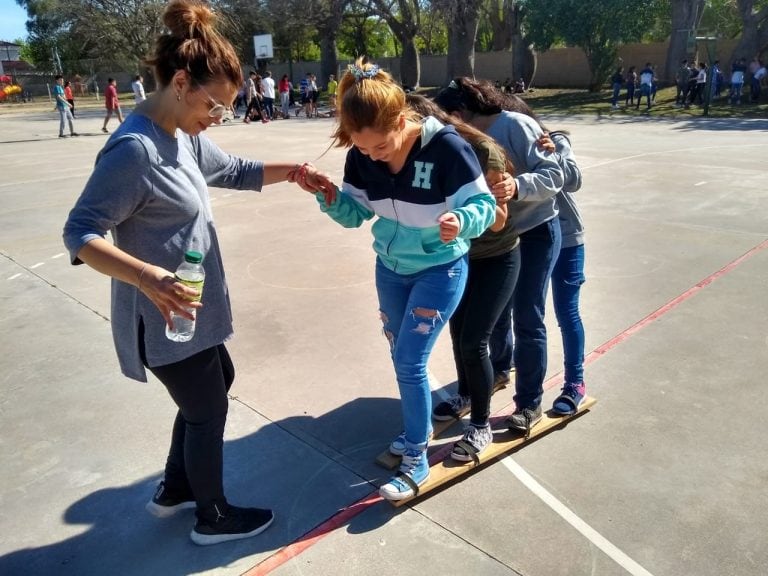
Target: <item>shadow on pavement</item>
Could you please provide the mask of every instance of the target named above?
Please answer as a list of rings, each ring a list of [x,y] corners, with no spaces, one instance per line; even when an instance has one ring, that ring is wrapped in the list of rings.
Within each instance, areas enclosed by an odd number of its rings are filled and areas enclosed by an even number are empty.
[[[396,413],[399,428],[399,400],[390,398],[359,398],[319,417],[293,417],[261,427],[254,433],[225,442],[225,483],[229,500],[234,504],[274,508],[276,517],[274,525],[259,537],[204,547],[195,546],[188,537],[194,522],[194,511],[185,510],[168,519],[157,519],[145,511],[144,506],[153,493],[160,476],[144,477],[126,485],[99,489],[72,503],[58,520],[53,509],[46,523],[68,525],[56,533],[70,531],[73,535],[63,540],[15,551],[0,557],[0,575],[47,574],[87,576],[109,574],[179,576],[208,570],[230,568],[225,573],[240,574],[277,550],[292,543],[342,510],[375,491],[367,471],[384,471],[372,464],[377,453],[387,444],[372,436],[390,439],[388,431],[382,431],[377,422]],[[376,529],[398,512],[384,502],[362,523],[356,522],[352,534]],[[327,444],[321,436],[338,431],[341,453]],[[243,428],[243,410],[235,426]]]

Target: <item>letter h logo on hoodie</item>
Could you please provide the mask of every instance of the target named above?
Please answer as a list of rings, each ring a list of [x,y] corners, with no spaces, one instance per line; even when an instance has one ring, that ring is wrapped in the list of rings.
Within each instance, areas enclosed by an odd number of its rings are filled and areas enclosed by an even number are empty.
[[[431,188],[431,172],[435,165],[431,162],[414,161],[414,179],[411,185],[415,188],[420,188],[430,190]]]

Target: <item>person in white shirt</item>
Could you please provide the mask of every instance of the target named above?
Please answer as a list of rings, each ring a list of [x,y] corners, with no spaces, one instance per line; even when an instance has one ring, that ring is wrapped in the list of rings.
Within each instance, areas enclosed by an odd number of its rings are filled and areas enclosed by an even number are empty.
[[[644,95],[647,100],[647,110],[651,109],[652,86],[653,88],[654,73],[651,62],[645,64],[645,68],[640,73],[640,95],[637,101],[636,109],[639,109],[642,98]]]
[[[146,97],[143,85],[143,79],[141,75],[137,75],[131,85],[134,95],[136,106],[145,100],[146,100]]]
[[[707,80],[707,65],[703,62],[699,62],[699,71],[696,80],[696,99],[700,105],[704,105],[705,92],[705,88]]]
[[[275,82],[273,80],[271,71],[266,71],[264,76],[261,81],[263,101],[263,106],[265,114],[268,120],[274,119]]]
[[[765,66],[762,61],[758,60],[758,68],[754,71],[751,82],[751,101],[754,103],[758,103],[760,99],[761,89],[761,83],[768,73]]]

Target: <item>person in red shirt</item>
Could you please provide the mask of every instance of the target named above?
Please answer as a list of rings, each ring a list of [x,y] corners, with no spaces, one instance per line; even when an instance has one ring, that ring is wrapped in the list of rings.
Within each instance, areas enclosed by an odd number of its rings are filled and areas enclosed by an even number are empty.
[[[70,110],[74,119],[75,115],[75,103],[70,81],[66,81],[64,85],[64,93],[66,101],[70,104]]]
[[[108,133],[107,124],[112,116],[113,112],[116,113],[118,119],[121,124],[123,121],[123,117],[121,112],[120,105],[116,88],[116,83],[115,79],[110,77],[108,80],[108,84],[104,92],[105,100],[106,114],[101,132]]]

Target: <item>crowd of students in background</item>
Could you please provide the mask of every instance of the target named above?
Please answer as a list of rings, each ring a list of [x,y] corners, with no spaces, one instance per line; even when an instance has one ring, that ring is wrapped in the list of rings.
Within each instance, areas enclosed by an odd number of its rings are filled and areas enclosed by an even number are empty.
[[[728,81],[720,65],[719,61],[715,61],[710,68],[705,62],[696,62],[683,59],[675,73],[675,84],[676,88],[675,107],[688,108],[692,105],[705,105],[708,80],[710,85],[709,101],[713,102],[721,99],[727,87],[727,104],[740,105],[743,98],[751,103],[759,103],[763,83],[768,75],[763,61],[756,57],[747,65],[745,57],[735,60],[731,67],[731,74]],[[635,66],[630,66],[625,74],[624,66],[618,66],[611,77],[612,96],[611,107],[615,110],[620,108],[621,90],[625,90],[624,106],[639,109],[644,97],[646,105],[645,109],[649,111],[656,99],[658,84],[654,66],[649,61],[638,74]],[[749,93],[744,95],[744,88],[748,81]]]
[[[303,113],[307,118],[330,117],[334,116],[336,111],[336,92],[338,84],[333,74],[329,75],[325,90],[328,107],[326,111],[320,111],[318,105],[323,91],[314,73],[307,72],[298,84],[294,84],[285,73],[275,85],[271,71],[266,71],[263,76],[252,70],[244,83],[232,105],[233,118],[240,118],[241,108],[244,108],[243,122],[248,123],[259,119],[263,124],[278,119],[288,119],[298,116]]]

